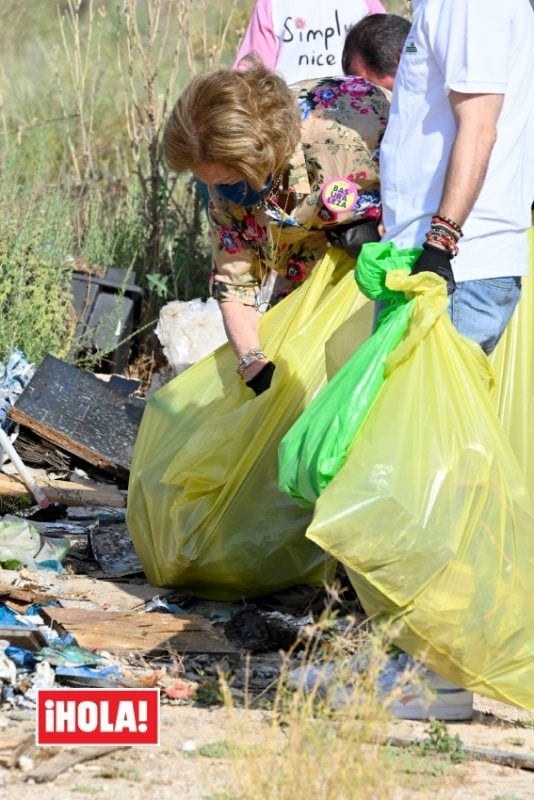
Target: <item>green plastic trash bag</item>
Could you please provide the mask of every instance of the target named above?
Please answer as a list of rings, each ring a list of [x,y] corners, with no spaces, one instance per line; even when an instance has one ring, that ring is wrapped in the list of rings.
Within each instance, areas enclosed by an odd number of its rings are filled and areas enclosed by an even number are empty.
[[[366,340],[306,409],[282,440],[279,450],[279,488],[295,498],[303,507],[314,505],[318,497],[342,466],[358,429],[368,412],[384,381],[384,364],[387,356],[397,345],[405,333],[411,313],[413,301],[407,301],[403,293],[393,292],[386,286],[385,279],[388,271],[401,269],[409,271],[414,257],[420,253],[420,249],[399,251],[391,244],[369,244],[364,246],[358,261],[357,277],[360,287],[366,296],[383,302],[376,331]]]
[[[271,389],[257,397],[237,376],[235,357],[227,344],[177,377],[148,400],[135,448],[128,495],[127,524],[139,557],[151,584],[180,588],[209,599],[232,600],[266,593],[300,583],[320,584],[332,576],[333,561],[304,536],[312,515],[278,490],[277,449],[282,437],[325,382],[325,346],[330,336],[368,301],[358,290],[352,275],[353,261],[339,251],[331,250],[304,284],[260,319],[261,346],[277,366]]]
[[[416,295],[406,335],[385,362],[385,381],[355,438],[344,465],[319,498],[307,536],[343,563],[368,615],[394,622],[395,643],[450,681],[494,699],[534,709],[534,610],[531,588],[534,559],[534,511],[521,469],[496,413],[493,372],[486,356],[475,343],[459,335],[448,318],[445,282],[429,273],[413,276],[391,271],[386,277],[388,288]]]

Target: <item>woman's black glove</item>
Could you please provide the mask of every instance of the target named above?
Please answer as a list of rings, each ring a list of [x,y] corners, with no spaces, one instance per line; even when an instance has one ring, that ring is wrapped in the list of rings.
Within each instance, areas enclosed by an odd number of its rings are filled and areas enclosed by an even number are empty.
[[[451,254],[443,249],[432,246],[426,242],[423,246],[423,251],[415,263],[412,269],[412,274],[416,274],[427,271],[435,273],[444,279],[447,285],[447,290],[448,294],[452,294],[456,288],[456,284],[453,273],[451,263]]]
[[[372,220],[362,222],[358,222],[348,225],[324,229],[328,240],[334,245],[343,249],[351,256],[357,259],[360,253],[363,244],[370,242],[376,242],[380,241],[380,235],[378,231],[378,223]]]
[[[246,382],[246,385],[254,391],[257,396],[264,392],[270,387],[273,374],[276,368],[274,363],[269,361],[255,376]]]

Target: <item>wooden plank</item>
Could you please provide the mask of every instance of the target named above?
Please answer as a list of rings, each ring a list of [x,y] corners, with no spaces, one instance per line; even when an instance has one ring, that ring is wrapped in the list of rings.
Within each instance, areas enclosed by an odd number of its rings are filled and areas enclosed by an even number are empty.
[[[127,746],[109,746],[95,747],[89,746],[64,750],[26,774],[24,778],[25,782],[31,780],[37,783],[51,782],[60,775],[77,764],[96,759],[109,754],[114,751],[127,749]]]
[[[0,640],[7,640],[11,646],[13,646],[37,652],[47,645],[48,641],[45,634],[46,628],[37,626],[15,625],[17,626],[0,626]]]
[[[35,743],[35,734],[33,731],[23,730],[18,732],[9,732],[0,736],[0,766],[10,768],[15,766],[19,757]]]
[[[91,482],[68,481],[36,478],[35,481],[39,487],[43,489],[48,499],[52,502],[57,502],[69,506],[126,507],[126,495],[118,489],[117,485]],[[9,497],[31,497],[30,492],[24,483],[16,478],[0,473],[0,496]]]
[[[514,753],[514,752],[480,747],[463,743],[463,751],[466,757],[470,759],[526,770],[534,771],[534,755],[527,753]],[[384,740],[380,739],[376,737],[372,739],[373,743],[382,743],[391,747],[407,748],[411,748],[419,746],[425,742],[422,739],[414,736],[389,736]]]
[[[206,619],[197,615],[178,616],[164,613],[140,613],[91,611],[75,608],[59,608],[50,606],[42,608],[42,614],[53,624],[71,633],[82,647],[102,649],[114,653],[137,652],[152,655],[173,653],[184,654],[212,653],[217,654],[235,654],[239,652],[229,641],[215,630]]]
[[[134,445],[144,406],[141,400],[127,396],[101,381],[94,374],[79,369],[48,354],[15,405],[10,409],[9,416],[18,423],[29,428],[40,437],[100,468],[122,477],[128,477]]]
[[[36,590],[33,588],[20,587],[0,582],[0,598],[10,601],[12,600],[28,606],[34,603],[42,603],[55,598],[53,594]]]

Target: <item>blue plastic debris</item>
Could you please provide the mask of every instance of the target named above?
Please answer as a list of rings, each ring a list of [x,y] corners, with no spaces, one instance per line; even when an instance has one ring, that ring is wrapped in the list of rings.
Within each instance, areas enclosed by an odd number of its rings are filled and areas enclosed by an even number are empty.
[[[27,618],[25,614],[23,615],[13,610],[3,602],[0,602],[0,627],[11,627],[15,626],[26,627],[34,626],[35,624],[32,620]],[[42,619],[36,624],[44,624]]]
[[[28,670],[30,671],[34,669],[36,661],[31,651],[21,648],[13,646],[7,646],[4,651],[7,657],[12,660],[18,669]]]
[[[117,664],[110,665],[98,668],[92,668],[88,666],[80,666],[74,667],[60,666],[56,667],[55,674],[58,682],[76,686],[92,686],[94,687],[115,685],[121,678],[120,670]]]
[[[63,640],[41,649],[37,656],[41,660],[47,660],[50,664],[58,666],[89,666],[100,665],[102,662],[102,656],[92,651],[87,648],[83,648]]]
[[[7,416],[8,412],[10,408],[21,394],[35,372],[34,366],[28,363],[23,353],[19,350],[15,348],[10,355],[7,364],[0,361],[0,426],[7,432],[14,424]]]

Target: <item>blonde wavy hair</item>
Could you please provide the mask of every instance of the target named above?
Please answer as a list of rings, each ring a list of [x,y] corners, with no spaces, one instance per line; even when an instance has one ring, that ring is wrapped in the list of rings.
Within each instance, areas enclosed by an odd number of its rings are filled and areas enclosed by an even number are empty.
[[[231,167],[256,189],[262,188],[268,175],[275,175],[286,168],[300,138],[301,119],[297,100],[283,79],[254,59],[247,60],[247,67],[241,71],[222,69],[202,74],[192,79],[177,101],[166,124],[163,137],[164,154],[171,170],[178,172],[190,170],[203,163],[218,163]]]

